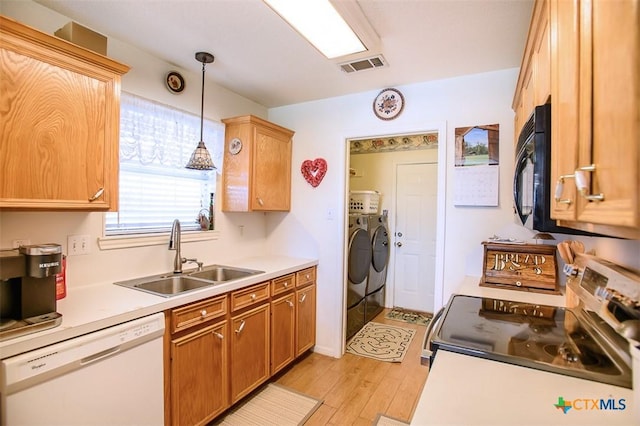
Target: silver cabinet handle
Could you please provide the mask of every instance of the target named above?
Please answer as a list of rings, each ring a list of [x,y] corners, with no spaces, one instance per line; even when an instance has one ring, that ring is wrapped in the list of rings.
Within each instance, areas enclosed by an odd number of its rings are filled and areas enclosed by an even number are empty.
[[[288,288],[289,284],[288,282],[284,282],[283,286],[284,288]]]
[[[289,300],[287,300],[288,305],[292,308],[294,307],[294,304]]]
[[[235,329],[236,334],[240,334],[242,331],[245,325],[245,320],[241,320],[241,322],[239,327],[236,331]]]
[[[596,167],[595,164],[591,164],[591,165],[578,168],[575,172],[575,181],[577,189],[581,196],[589,201],[604,201],[604,194],[601,193],[597,194],[590,194],[587,182],[586,172],[590,172],[592,173],[596,171]]]
[[[256,197],[257,200],[259,205],[262,206],[264,206],[264,202],[260,197]]]
[[[104,192],[104,187],[102,187],[98,189],[98,190],[93,196],[88,199],[89,202],[92,202],[98,199]]]
[[[204,309],[200,311],[201,318],[205,318],[207,314],[207,311]]]
[[[215,336],[220,339],[223,339],[224,338],[223,334],[214,331],[213,333],[214,335]]]
[[[255,293],[251,294],[250,299],[251,297],[251,300],[255,301],[257,297]]]
[[[306,297],[306,295],[308,294],[304,293],[301,298],[300,300],[299,298],[299,302],[302,303],[305,301]]]
[[[569,205],[573,203],[573,199],[563,199],[562,197],[564,189],[564,183],[565,179],[575,178],[574,174],[569,175],[563,175],[559,177],[556,183],[554,198],[557,204],[567,204]]]

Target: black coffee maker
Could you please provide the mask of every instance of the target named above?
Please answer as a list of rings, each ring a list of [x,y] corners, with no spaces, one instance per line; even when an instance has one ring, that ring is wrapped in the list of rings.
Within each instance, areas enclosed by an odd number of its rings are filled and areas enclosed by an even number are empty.
[[[62,320],[62,316],[56,312],[57,307],[56,294],[56,275],[61,271],[62,259],[62,248],[58,243],[22,246],[16,250],[0,251],[0,341],[58,326]]]

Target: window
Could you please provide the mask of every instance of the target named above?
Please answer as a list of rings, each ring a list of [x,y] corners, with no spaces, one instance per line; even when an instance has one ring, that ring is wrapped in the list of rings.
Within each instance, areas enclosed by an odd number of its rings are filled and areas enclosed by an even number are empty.
[[[210,194],[215,191],[216,172],[191,170],[184,167],[200,139],[200,117],[123,92],[121,98],[120,143],[119,212],[107,212],[105,222],[105,236],[115,235],[168,232],[174,219],[179,219],[183,230],[201,230],[198,218],[201,213],[208,217]],[[212,155],[216,166],[220,167],[220,148],[223,144],[224,124],[204,120],[203,138]]]

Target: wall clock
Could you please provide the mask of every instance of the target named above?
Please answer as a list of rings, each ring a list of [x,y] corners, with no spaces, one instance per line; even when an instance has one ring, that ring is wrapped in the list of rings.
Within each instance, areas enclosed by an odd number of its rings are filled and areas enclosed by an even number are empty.
[[[404,107],[404,98],[399,90],[392,88],[388,88],[381,91],[376,97],[373,102],[373,111],[377,117],[383,120],[391,120],[396,118],[402,111]]]
[[[166,75],[165,82],[166,86],[169,91],[175,94],[179,94],[184,90],[185,86],[185,81],[181,74],[175,71],[171,71]]]
[[[230,154],[235,155],[239,153],[241,151],[242,147],[242,141],[238,138],[233,138],[230,142],[228,150]]]

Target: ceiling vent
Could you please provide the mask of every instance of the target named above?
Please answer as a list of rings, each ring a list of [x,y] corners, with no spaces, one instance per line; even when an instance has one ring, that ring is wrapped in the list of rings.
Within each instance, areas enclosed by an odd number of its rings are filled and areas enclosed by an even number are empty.
[[[372,57],[355,60],[338,64],[342,70],[347,73],[351,73],[355,72],[384,67],[387,66],[386,61],[382,55],[377,55]]]

